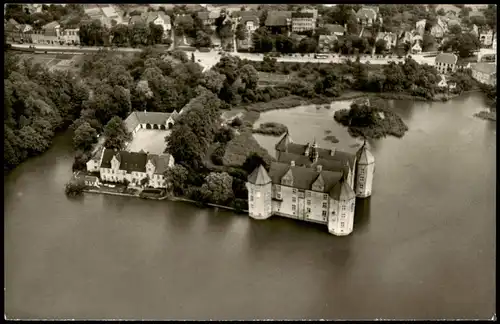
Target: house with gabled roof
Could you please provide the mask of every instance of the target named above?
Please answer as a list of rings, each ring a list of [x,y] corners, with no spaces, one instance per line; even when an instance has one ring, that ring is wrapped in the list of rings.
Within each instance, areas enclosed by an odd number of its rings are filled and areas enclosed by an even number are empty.
[[[438,71],[443,74],[454,72],[456,71],[458,58],[456,54],[450,53],[441,53],[436,56],[435,61],[435,66]]]
[[[329,31],[330,35],[334,35],[338,37],[340,36],[344,36],[345,32],[345,28],[341,25],[337,24],[325,24],[323,27]]]
[[[173,157],[169,154],[148,154],[144,152],[134,152],[120,151],[109,149],[104,150],[99,170],[101,180],[109,182],[122,183],[126,181],[136,186],[143,185],[144,181],[149,186],[155,188],[167,188],[167,182],[164,176],[165,171],[173,166],[175,162]]]
[[[292,11],[278,11],[272,10],[268,12],[267,17],[265,21],[265,26],[269,29],[274,32],[279,32],[283,29],[290,31],[292,23]]]
[[[484,62],[480,62],[475,64],[472,68],[472,77],[478,81],[479,82],[483,84],[494,86],[496,86],[496,64]]]
[[[371,184],[373,179],[374,163],[373,156],[364,145],[355,155],[337,150],[320,149],[316,142],[304,145],[293,143],[288,131],[276,145],[277,157],[277,162],[272,162],[268,171],[261,165],[250,174],[247,181],[249,208],[249,215],[256,219],[266,219],[274,215],[327,225],[329,233],[339,236],[348,235],[353,231],[356,197],[367,196],[371,194]]]
[[[175,123],[176,119],[179,114],[176,110],[172,113],[155,112],[139,111],[133,111],[124,121],[127,128],[133,135],[140,129],[152,129],[167,130],[172,128]]]
[[[356,14],[356,18],[358,22],[362,24],[364,26],[370,27],[376,20],[378,16],[378,7],[361,7]]]

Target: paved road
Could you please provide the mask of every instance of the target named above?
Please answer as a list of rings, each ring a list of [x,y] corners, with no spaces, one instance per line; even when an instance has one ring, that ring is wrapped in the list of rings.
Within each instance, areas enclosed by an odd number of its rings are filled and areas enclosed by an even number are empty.
[[[294,54],[291,56],[277,57],[277,62],[295,62],[334,63],[340,63],[347,59],[347,57],[335,55],[330,55],[326,58],[320,59],[315,59],[313,54],[303,56],[299,54]],[[220,60],[221,56],[217,51],[205,52],[194,51],[195,57],[198,63],[203,66],[204,70],[210,69],[213,66]],[[43,50],[73,49],[77,50],[80,49],[94,51],[101,49],[101,47],[88,47],[52,45],[36,45],[36,49]],[[404,60],[396,57],[388,58],[382,58],[378,59],[374,57],[366,56],[362,56],[360,60],[363,63],[369,62],[373,64],[388,64],[389,61],[399,62]],[[231,52],[230,55],[237,56],[242,59],[246,59],[254,61],[262,61],[264,57],[264,54],[252,53],[245,53]],[[412,58],[419,63],[433,65],[435,57],[424,57],[421,55],[412,55]],[[125,48],[121,47],[114,50],[124,52],[138,52],[142,49],[132,48]],[[13,48],[29,48],[30,44],[13,44]],[[496,53],[496,51],[489,49],[481,49],[481,53]]]

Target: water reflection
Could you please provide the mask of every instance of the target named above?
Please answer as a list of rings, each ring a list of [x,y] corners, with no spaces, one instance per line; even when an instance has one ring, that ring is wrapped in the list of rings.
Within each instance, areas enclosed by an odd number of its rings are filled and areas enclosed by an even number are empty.
[[[366,198],[356,198],[355,216],[354,220],[354,224],[355,234],[361,234],[368,230],[370,221],[371,201],[371,197]]]

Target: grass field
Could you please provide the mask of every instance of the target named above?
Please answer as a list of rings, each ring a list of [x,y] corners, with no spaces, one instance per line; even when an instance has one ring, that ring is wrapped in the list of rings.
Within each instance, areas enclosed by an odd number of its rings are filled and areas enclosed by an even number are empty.
[[[171,131],[161,130],[143,129],[139,129],[137,133],[135,133],[132,142],[127,146],[126,150],[132,152],[138,152],[142,150],[148,153],[153,154],[162,154],[165,150],[166,145],[165,141],[165,137],[169,135]]]
[[[223,158],[223,162],[225,166],[241,166],[249,155],[254,152],[259,154],[261,156],[267,161],[271,161],[274,160],[263,147],[261,147],[257,141],[253,136],[251,132],[242,132],[227,144],[224,157]]]

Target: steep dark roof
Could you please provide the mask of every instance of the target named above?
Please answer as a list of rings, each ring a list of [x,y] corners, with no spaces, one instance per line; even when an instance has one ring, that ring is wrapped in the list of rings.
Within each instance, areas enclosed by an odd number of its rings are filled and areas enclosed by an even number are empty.
[[[455,54],[449,53],[441,53],[436,56],[435,61],[436,63],[455,64],[457,63],[458,58]]]
[[[287,131],[276,145],[275,144],[275,149],[279,151],[286,151],[287,146],[291,143],[293,142],[287,130]]]
[[[289,11],[269,11],[265,22],[265,25],[270,27],[274,27],[287,26],[287,19],[291,19],[291,12]]]
[[[355,199],[356,197],[355,193],[346,181],[340,180],[342,181],[337,182],[334,186],[330,192],[330,196],[335,199],[338,200],[348,200]]]
[[[323,192],[327,193],[330,192],[333,187],[342,177],[342,172],[323,171],[319,172],[312,168],[297,166],[291,166],[287,164],[272,161],[269,174],[273,184],[281,184],[282,177],[290,170],[291,170],[293,178],[293,187],[302,190],[311,190],[312,184],[317,180],[319,175],[323,178],[324,184],[324,188]]]
[[[147,154],[134,152],[120,151],[116,152],[111,149],[106,149],[104,153],[103,159],[101,163],[101,168],[111,168],[111,162],[114,155],[120,162],[119,170],[125,170],[129,173],[134,172],[145,172],[147,168],[145,168],[147,161]]]
[[[263,185],[267,184],[271,182],[271,179],[268,174],[264,167],[261,165],[253,171],[249,176],[248,178],[248,182],[249,182],[256,185]]]
[[[335,160],[333,159],[319,158],[314,164],[309,157],[303,155],[299,155],[291,153],[284,152],[280,153],[277,162],[288,164],[290,164],[293,160],[296,166],[302,166],[310,168],[314,168],[319,165],[321,165],[323,170],[327,171],[338,172],[346,172],[346,175],[349,171],[349,165],[346,164],[346,161]]]
[[[314,14],[309,12],[292,12],[291,15],[292,18],[314,18]]]
[[[168,168],[168,163],[170,158],[170,154],[163,154],[159,155],[155,154],[150,154],[147,156],[147,160],[151,161],[151,163],[155,166],[155,170],[154,174],[163,174]]]
[[[349,162],[349,166],[353,169],[355,160],[355,155],[337,150],[334,151],[332,156],[332,150],[321,148],[316,148],[319,154],[319,158],[330,160],[334,160],[345,161]],[[298,155],[304,155],[305,151],[306,151],[307,145],[293,143],[289,143],[287,147],[287,153]],[[277,148],[278,151],[283,152],[286,150],[281,150],[281,146],[280,149]]]

